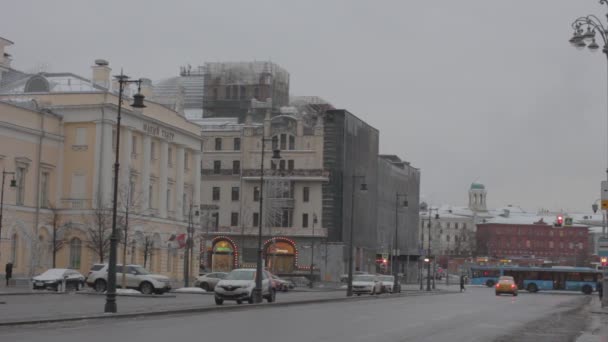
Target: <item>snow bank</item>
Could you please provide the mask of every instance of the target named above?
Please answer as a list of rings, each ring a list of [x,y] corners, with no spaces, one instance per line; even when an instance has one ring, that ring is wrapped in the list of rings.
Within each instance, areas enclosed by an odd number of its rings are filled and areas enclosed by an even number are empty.
[[[174,290],[173,292],[180,293],[206,293],[206,291],[198,287],[182,287],[184,288],[179,288]]]
[[[134,294],[141,295],[141,292],[138,291],[133,289],[116,289],[116,294]]]

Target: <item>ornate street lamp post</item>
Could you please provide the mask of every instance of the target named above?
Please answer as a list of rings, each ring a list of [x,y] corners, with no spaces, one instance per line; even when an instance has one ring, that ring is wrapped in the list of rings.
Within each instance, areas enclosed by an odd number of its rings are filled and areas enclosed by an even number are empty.
[[[574,31],[573,35],[570,39],[569,42],[578,49],[583,49],[587,47],[592,51],[597,51],[600,47],[596,41],[595,36],[599,35],[603,44],[602,52],[606,55],[608,63],[608,26],[604,26],[601,20],[595,15],[588,15],[577,18],[571,25]],[[604,269],[603,278],[603,288],[606,289],[608,284],[608,274],[606,269]],[[602,300],[602,306],[608,305],[608,296],[604,296]],[[599,0],[599,3],[608,6],[608,0]],[[602,214],[605,218],[606,213],[602,207]],[[605,238],[605,229],[603,229],[603,234]],[[608,178],[608,167],[606,170]],[[608,142],[608,134],[607,136],[607,144]],[[608,14],[606,16],[608,19]]]
[[[108,269],[108,285],[106,295],[106,300],[104,312],[109,313],[117,313],[116,296],[116,274],[117,248],[118,236],[116,227],[117,221],[117,204],[119,167],[120,137],[121,114],[123,95],[125,85],[130,84],[138,84],[138,93],[133,96],[134,103],[130,106],[134,108],[145,108],[144,101],[144,95],[141,94],[141,79],[135,80],[131,80],[121,72],[121,74],[115,77],[119,84],[118,105],[117,115],[116,136],[113,192],[112,225],[110,243],[110,251]]]
[[[259,207],[258,230],[258,241],[257,260],[256,267],[255,286],[253,293],[254,302],[258,303],[262,302],[262,274],[263,270],[262,263],[262,256],[263,252],[262,247],[262,237],[263,215],[263,196],[264,174],[264,162],[265,142],[273,140],[262,136],[261,142],[261,155],[260,178],[260,186],[259,199],[260,203]],[[274,149],[272,159],[281,159],[280,153],[280,149]]]

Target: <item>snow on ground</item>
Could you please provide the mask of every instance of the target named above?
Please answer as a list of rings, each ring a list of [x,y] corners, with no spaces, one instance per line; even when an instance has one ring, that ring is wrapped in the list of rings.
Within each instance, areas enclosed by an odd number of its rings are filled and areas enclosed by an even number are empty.
[[[116,289],[116,294],[137,294],[141,295],[141,292],[138,291],[133,289]]]
[[[184,288],[179,288],[174,290],[173,292],[180,293],[205,293],[207,292],[203,289],[198,287],[182,287]]]

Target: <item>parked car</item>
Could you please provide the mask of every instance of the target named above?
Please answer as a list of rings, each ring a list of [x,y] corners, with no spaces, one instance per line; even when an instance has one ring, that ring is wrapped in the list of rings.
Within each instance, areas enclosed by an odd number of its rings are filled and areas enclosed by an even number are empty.
[[[382,283],[382,290],[381,292],[393,293],[393,290],[395,277],[391,275],[379,275],[378,277],[380,282]]]
[[[234,269],[225,278],[219,281],[215,288],[215,303],[218,305],[222,305],[225,300],[233,300],[240,304],[244,301],[251,303],[254,303],[253,292],[255,284],[256,269]],[[262,295],[269,303],[275,301],[276,297],[276,290],[272,287],[271,275],[268,271],[263,271],[262,276]]]
[[[360,274],[362,275],[357,275],[353,277],[353,281],[352,288],[353,293],[359,296],[362,294],[372,294],[370,295],[379,294],[382,292],[382,283],[377,276],[369,274]]]
[[[293,289],[295,288],[295,284],[291,281],[283,279],[276,275],[272,274],[271,273],[271,278],[273,283],[273,287],[278,291],[287,292],[290,290],[288,289]]]
[[[195,280],[194,285],[195,287],[199,287],[206,291],[213,291],[215,287],[219,281],[225,278],[228,273],[222,272],[216,272],[212,273],[209,273],[201,275]]]
[[[348,274],[342,274],[340,277],[340,281],[343,283],[347,283],[348,281]],[[360,271],[354,271],[353,273],[353,277],[357,275],[362,275],[369,274],[368,272]]]
[[[138,290],[144,294],[161,294],[171,290],[171,283],[168,277],[158,274],[153,274],[139,265],[127,265],[124,267],[120,264],[116,266],[116,286],[121,288],[123,270],[126,272],[126,278],[127,288]],[[98,292],[105,292],[107,288],[108,264],[94,264],[86,279],[86,284],[93,288]],[[98,265],[102,265],[101,269]]]
[[[62,269],[57,268],[53,269],[50,269],[39,275],[32,278],[32,287],[34,290],[49,289],[57,291],[70,290],[79,291],[84,287],[85,281],[85,277],[77,271],[69,269]],[[65,284],[65,290],[63,287]]]
[[[510,294],[513,296],[517,296],[518,294],[518,289],[513,277],[509,276],[502,276],[498,279],[498,283],[496,284],[495,291],[495,295],[498,296],[503,293]]]

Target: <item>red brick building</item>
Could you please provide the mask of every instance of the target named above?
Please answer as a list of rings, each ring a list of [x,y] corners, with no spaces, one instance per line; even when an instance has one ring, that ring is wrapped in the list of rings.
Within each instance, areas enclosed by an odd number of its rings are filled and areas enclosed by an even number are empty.
[[[542,259],[563,265],[581,266],[587,263],[589,258],[589,249],[588,226],[574,225],[558,227],[554,226],[552,218],[545,218],[531,217],[529,218],[499,218],[477,225],[476,239],[477,255],[481,255],[504,259],[519,259],[523,258]]]

